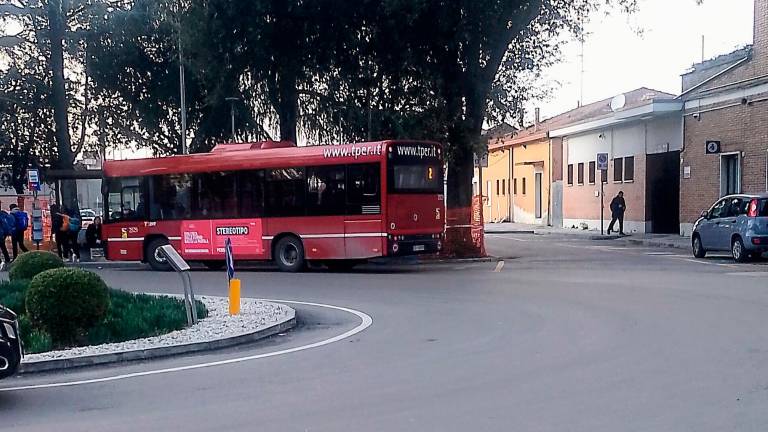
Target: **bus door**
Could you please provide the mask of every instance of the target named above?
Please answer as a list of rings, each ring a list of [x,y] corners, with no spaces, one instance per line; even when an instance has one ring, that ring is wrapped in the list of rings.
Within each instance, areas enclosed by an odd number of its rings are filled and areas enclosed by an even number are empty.
[[[348,165],[346,181],[347,187],[347,216],[344,223],[345,239],[345,253],[347,258],[369,258],[383,255],[386,241],[381,202],[382,197],[381,188],[381,169],[379,163]]]

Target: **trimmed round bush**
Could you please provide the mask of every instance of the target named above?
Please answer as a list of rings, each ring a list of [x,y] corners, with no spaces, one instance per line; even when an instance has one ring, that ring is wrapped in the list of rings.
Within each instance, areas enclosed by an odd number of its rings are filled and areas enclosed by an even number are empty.
[[[9,271],[9,279],[13,281],[20,280],[30,280],[38,274],[44,271],[51,269],[60,268],[65,266],[61,258],[51,252],[43,251],[31,251],[22,254],[13,262]]]
[[[30,283],[26,299],[26,310],[33,325],[46,331],[51,337],[53,344],[60,347],[72,344],[85,337],[86,331],[104,319],[110,306],[108,290],[103,280],[97,274],[77,268],[58,268],[44,271],[35,276]]]

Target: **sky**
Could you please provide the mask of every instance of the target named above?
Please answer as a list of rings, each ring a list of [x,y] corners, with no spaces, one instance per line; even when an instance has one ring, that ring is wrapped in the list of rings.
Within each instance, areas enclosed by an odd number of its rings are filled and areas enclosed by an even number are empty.
[[[601,12],[586,25],[587,34],[584,46],[584,103],[590,103],[641,87],[647,87],[678,95],[681,88],[681,75],[695,63],[701,61],[702,49],[702,34],[704,38],[704,56],[708,59],[751,43],[753,39],[754,0],[704,0],[703,5],[697,5],[695,0],[639,0],[639,11],[631,15],[616,12],[608,16]],[[580,91],[580,44],[573,39],[563,47],[563,61],[546,71],[544,82],[555,85],[549,100],[530,103],[527,112],[531,113],[536,106],[541,107],[542,118],[547,118],[577,107]]]

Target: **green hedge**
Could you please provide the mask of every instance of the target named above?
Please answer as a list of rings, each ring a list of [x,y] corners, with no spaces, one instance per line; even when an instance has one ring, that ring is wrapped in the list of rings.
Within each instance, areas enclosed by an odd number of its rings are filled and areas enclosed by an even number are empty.
[[[80,334],[80,338],[68,344],[83,345],[96,345],[104,343],[119,342],[162,334],[186,327],[186,316],[183,301],[177,298],[134,294],[119,290],[109,289],[110,306],[103,319]],[[33,324],[25,308],[30,280],[0,282],[0,303],[10,308],[19,314],[20,331],[26,354],[49,351],[55,347],[52,338],[46,330]],[[202,319],[209,314],[202,302],[197,302],[198,317]]]
[[[9,279],[13,281],[24,280],[30,280],[38,274],[44,271],[57,268],[61,268],[65,266],[61,258],[51,252],[43,251],[31,251],[19,255],[13,262],[9,271]]]
[[[106,316],[109,305],[109,296],[106,284],[99,276],[94,273],[77,268],[56,268],[39,273],[31,280],[26,299],[26,310],[33,325],[46,331],[52,338],[55,345],[64,346],[74,343],[84,335],[86,331],[98,323]]]

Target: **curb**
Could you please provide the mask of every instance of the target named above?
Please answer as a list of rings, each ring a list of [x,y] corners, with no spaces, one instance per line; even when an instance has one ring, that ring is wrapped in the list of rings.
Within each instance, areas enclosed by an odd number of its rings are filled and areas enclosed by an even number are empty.
[[[216,350],[254,342],[294,328],[296,324],[296,316],[294,308],[290,308],[288,318],[269,327],[249,333],[207,341],[144,349],[111,353],[58,359],[44,360],[20,364],[18,374],[27,374],[51,371],[57,371],[92,366],[160,358]]]
[[[686,244],[673,243],[669,242],[649,240],[633,239],[627,239],[626,241],[631,244],[644,246],[657,247],[662,247],[680,249],[684,250],[689,248],[690,246]]]
[[[464,263],[487,262],[495,262],[501,260],[501,258],[493,256],[485,256],[487,257],[469,258],[458,258],[454,259],[448,258],[444,258],[419,260],[416,264],[457,264]]]

